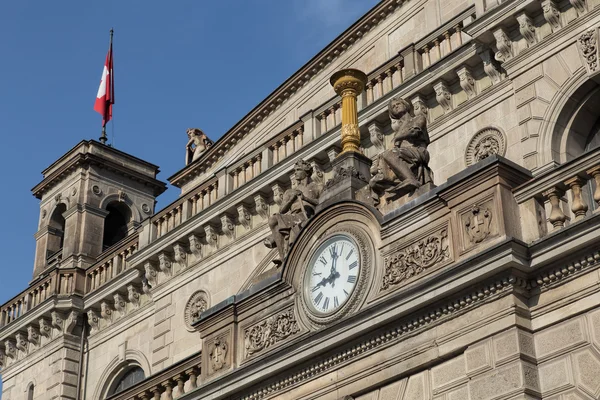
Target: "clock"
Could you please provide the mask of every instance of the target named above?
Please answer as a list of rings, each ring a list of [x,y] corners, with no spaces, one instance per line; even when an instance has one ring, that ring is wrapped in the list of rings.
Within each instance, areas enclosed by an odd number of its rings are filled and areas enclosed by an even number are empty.
[[[337,234],[324,241],[316,250],[310,260],[304,278],[304,291],[306,302],[313,313],[319,316],[325,316],[333,314],[345,305],[352,295],[358,282],[361,271],[361,260],[358,247],[353,239],[345,235]]]

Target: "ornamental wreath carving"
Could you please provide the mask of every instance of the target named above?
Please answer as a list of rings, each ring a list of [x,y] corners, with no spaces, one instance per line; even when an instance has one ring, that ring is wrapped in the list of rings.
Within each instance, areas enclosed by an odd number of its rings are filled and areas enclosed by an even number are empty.
[[[203,291],[197,291],[191,296],[186,305],[184,313],[184,317],[186,325],[189,329],[193,329],[191,324],[200,317],[200,314],[208,309],[208,298],[207,294]]]
[[[385,271],[383,277],[381,288],[382,291],[398,285],[420,274],[435,265],[450,259],[450,254],[447,228],[446,227],[407,247],[400,250],[389,256],[385,257],[384,262]]]
[[[290,337],[300,331],[299,327],[292,308],[289,309],[268,318],[255,325],[245,329],[245,356],[246,358]]]
[[[467,166],[472,165],[492,155],[496,154],[504,157],[506,150],[506,140],[504,134],[496,128],[485,128],[474,135],[467,146],[465,157]]]

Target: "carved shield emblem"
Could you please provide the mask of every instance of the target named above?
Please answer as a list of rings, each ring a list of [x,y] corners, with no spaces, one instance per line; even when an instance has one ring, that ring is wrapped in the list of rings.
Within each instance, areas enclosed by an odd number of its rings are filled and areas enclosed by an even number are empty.
[[[481,208],[478,206],[473,206],[469,215],[465,223],[465,227],[469,238],[472,243],[480,243],[488,237],[490,233],[490,228],[492,217],[491,211],[486,208]]]

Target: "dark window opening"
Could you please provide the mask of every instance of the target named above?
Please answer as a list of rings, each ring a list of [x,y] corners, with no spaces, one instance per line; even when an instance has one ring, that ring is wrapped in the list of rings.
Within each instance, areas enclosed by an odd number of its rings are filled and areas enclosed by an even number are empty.
[[[46,256],[49,257],[51,256],[63,248],[64,242],[64,235],[66,222],[63,214],[66,210],[66,204],[58,204],[54,210],[50,218],[48,229],[49,232],[47,248],[47,252]]]
[[[34,390],[35,388],[33,384],[31,384],[28,389],[27,400],[33,400],[34,398]]]
[[[128,233],[128,226],[131,216],[131,212],[128,206],[123,203],[110,203],[107,207],[108,214],[105,219],[104,225],[103,246],[103,251],[117,243],[126,237]]]
[[[138,366],[134,366],[126,371],[124,375],[119,379],[115,383],[112,390],[109,391],[108,396],[113,395],[119,393],[132,387],[136,385],[145,379],[145,375],[143,369]]]

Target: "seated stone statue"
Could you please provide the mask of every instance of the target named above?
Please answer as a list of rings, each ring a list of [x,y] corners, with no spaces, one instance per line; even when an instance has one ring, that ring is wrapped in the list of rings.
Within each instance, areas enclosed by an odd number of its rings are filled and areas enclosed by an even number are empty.
[[[265,245],[270,248],[277,248],[279,253],[279,259],[273,261],[278,265],[282,263],[288,251],[290,246],[296,239],[307,220],[313,216],[315,208],[319,203],[319,197],[323,188],[317,182],[313,182],[311,178],[313,170],[312,165],[302,160],[298,160],[294,167],[294,178],[296,185],[284,192],[282,201],[279,212],[271,216],[268,221],[272,235],[265,240]]]
[[[414,192],[419,188],[428,184],[433,184],[433,174],[428,165],[430,157],[427,148],[430,141],[427,129],[427,121],[424,115],[415,115],[412,104],[402,98],[393,98],[388,105],[392,128],[394,132],[393,147],[382,152],[373,162],[371,169],[372,178],[369,183],[375,205],[379,204],[381,197],[385,196],[391,200]]]
[[[197,128],[188,128],[187,133],[189,140],[186,146],[186,165],[198,159],[208,148],[212,146],[213,142],[209,139],[203,131]]]

